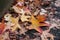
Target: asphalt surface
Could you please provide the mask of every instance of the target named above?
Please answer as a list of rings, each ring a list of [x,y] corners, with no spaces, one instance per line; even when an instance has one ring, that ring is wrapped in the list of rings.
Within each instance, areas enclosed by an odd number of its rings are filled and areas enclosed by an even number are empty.
[[[0,0],[0,19],[4,14],[4,13],[11,5],[12,2],[13,4],[13,0]]]

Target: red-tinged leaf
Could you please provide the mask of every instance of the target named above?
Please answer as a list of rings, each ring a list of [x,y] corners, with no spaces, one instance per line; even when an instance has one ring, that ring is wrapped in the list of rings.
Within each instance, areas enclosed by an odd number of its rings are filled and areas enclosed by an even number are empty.
[[[38,15],[37,18],[39,22],[44,22],[46,19],[46,17],[42,15]]]
[[[4,30],[6,25],[4,22],[4,18],[0,24],[0,34],[3,33]]]

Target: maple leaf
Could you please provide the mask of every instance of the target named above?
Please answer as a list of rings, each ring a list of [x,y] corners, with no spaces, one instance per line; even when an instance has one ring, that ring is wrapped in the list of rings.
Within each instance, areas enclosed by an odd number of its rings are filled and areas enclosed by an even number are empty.
[[[18,23],[19,17],[15,18],[14,17],[10,17],[11,23],[15,24],[11,27],[12,31],[14,31],[18,28],[21,29],[20,25]]]
[[[28,14],[31,12],[23,10],[23,8],[18,7],[14,6],[12,7],[15,11],[15,12],[19,13],[21,21],[24,22],[24,21],[28,21],[28,19],[26,19],[31,17],[27,15],[26,17],[25,14],[25,13],[29,13]],[[21,14],[21,15],[20,16],[20,14]]]
[[[30,26],[30,29],[34,29],[39,32],[41,33],[43,31],[39,28],[42,26],[43,28],[43,26],[47,26],[47,24],[45,23],[39,23],[39,22],[32,14],[30,22],[33,24]]]
[[[6,26],[5,21],[4,23],[4,18],[0,24],[0,33],[3,33]]]
[[[18,28],[21,28],[19,24],[18,23],[19,17],[15,18],[10,16],[12,15],[10,14],[6,14],[4,17],[7,22],[8,20],[8,23],[12,24],[10,27],[11,30],[12,28],[12,31],[14,31]],[[11,26],[12,26],[13,27],[11,27]],[[6,29],[5,28],[5,30],[6,30]]]
[[[21,22],[28,21],[27,17],[28,18],[30,17],[28,16],[23,15],[25,14],[25,11],[22,9],[15,6],[13,6],[13,8],[15,11],[16,12],[20,14],[23,14],[19,16],[21,17],[19,18],[23,21]]]

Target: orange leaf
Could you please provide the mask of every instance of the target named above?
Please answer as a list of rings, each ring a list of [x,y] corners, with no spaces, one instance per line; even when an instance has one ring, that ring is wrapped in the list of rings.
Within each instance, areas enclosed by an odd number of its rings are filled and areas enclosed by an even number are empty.
[[[47,18],[43,15],[38,15],[37,18],[39,22],[44,22],[46,19]]]
[[[1,33],[4,31],[6,24],[4,23],[4,19],[3,19],[0,25],[0,32],[1,30],[0,34]]]

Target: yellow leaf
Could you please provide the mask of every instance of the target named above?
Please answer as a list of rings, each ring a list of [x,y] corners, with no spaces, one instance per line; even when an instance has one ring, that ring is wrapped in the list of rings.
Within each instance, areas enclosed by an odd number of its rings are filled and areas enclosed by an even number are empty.
[[[21,28],[20,25],[18,23],[19,17],[15,18],[14,17],[10,17],[11,23],[13,23],[15,25],[11,27],[12,31],[14,31],[18,28],[22,29]]]

